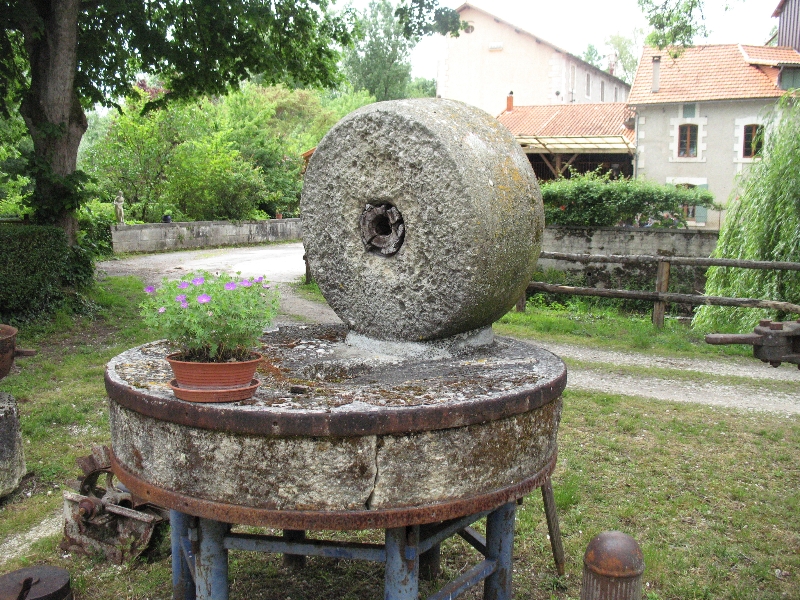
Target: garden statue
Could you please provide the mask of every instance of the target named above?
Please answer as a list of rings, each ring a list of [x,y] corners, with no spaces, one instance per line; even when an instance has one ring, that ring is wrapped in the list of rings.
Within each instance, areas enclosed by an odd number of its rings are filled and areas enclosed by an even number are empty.
[[[114,205],[116,220],[119,225],[124,225],[124,197],[121,190],[119,191],[114,201]]]

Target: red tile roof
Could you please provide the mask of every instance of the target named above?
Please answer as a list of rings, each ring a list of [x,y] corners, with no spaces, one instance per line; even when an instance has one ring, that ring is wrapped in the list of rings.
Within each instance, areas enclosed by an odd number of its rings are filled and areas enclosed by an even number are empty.
[[[573,104],[558,104],[514,107],[513,111],[505,111],[497,119],[516,136],[550,136],[573,137],[602,136],[624,136],[628,141],[633,141],[634,131],[625,127],[624,122],[632,115],[625,103],[577,103]]]
[[[792,48],[731,45],[710,45],[685,48],[677,58],[671,58],[668,49],[645,47],[628,100],[629,105],[688,102],[736,99],[780,97],[784,92],[777,85],[779,69],[771,64],[800,64],[800,55]],[[659,92],[652,92],[653,56],[661,56],[660,67]]]
[[[741,48],[745,61],[751,64],[764,64],[773,66],[781,64],[788,64],[800,66],[800,55],[797,51],[790,47],[778,47],[741,45]]]

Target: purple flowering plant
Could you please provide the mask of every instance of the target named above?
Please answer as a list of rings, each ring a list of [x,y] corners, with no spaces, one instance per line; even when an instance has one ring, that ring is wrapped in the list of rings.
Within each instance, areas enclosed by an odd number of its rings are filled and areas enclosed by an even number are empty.
[[[208,272],[192,273],[177,281],[163,281],[160,287],[149,286],[144,289],[145,295],[140,307],[145,325],[175,345],[183,360],[195,362],[222,362],[246,360],[250,357],[264,329],[270,325],[278,310],[278,295],[276,291],[262,285],[253,285],[253,281],[266,282],[263,278],[247,278],[225,274],[214,275]]]

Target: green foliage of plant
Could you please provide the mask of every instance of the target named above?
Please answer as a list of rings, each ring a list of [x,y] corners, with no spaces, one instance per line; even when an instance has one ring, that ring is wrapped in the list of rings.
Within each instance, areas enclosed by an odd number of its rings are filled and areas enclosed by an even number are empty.
[[[800,107],[796,96],[786,95],[780,103],[780,112],[772,116],[772,121],[767,126],[762,156],[739,181],[721,229],[713,257],[766,261],[800,262]],[[796,271],[764,270],[711,267],[708,271],[706,294],[746,298],[758,298],[796,303],[800,300],[800,273]],[[752,329],[761,318],[785,319],[785,314],[765,309],[747,309],[705,306],[699,309],[693,324],[696,328],[706,331],[746,331]]]
[[[30,193],[30,179],[25,174],[26,162],[24,158],[32,151],[32,142],[28,134],[23,119],[17,114],[13,114],[6,118],[0,118],[0,217],[22,217],[29,212],[24,205],[24,201]]]
[[[610,174],[595,172],[580,174],[572,172],[570,177],[542,183],[541,188],[545,210],[545,220],[550,225],[581,226],[593,227],[622,225],[664,227],[685,226],[682,205],[713,206],[713,197],[708,190],[679,188],[671,185],[662,185],[642,179],[611,179]]]
[[[243,219],[258,218],[261,214],[296,216],[302,183],[300,154],[313,147],[340,118],[358,107],[374,101],[367,93],[338,90],[331,92],[247,84],[239,91],[222,98],[203,98],[189,104],[174,104],[142,113],[147,99],[164,91],[142,83],[124,104],[121,113],[113,113],[106,119],[93,119],[94,124],[103,131],[92,131],[81,151],[81,166],[97,180],[95,195],[109,202],[121,190],[126,203],[126,219],[157,223],[164,214],[171,214],[173,220]]]
[[[200,362],[225,362],[231,359],[244,360],[250,355],[260,336],[273,319],[278,310],[278,293],[261,277],[250,279],[221,274],[216,276],[206,272],[190,274],[180,281],[165,281],[157,291],[152,285],[144,289],[147,295],[140,305],[144,324],[180,347],[184,360]]]
[[[395,14],[395,10],[389,0],[373,0],[362,16],[363,37],[357,40],[354,46],[346,51],[343,63],[343,68],[354,88],[366,90],[379,101],[398,99],[407,97],[407,89],[411,81],[411,66],[408,56],[419,38],[405,36],[403,22]]]
[[[603,69],[602,60],[599,50],[591,43],[587,45],[586,49],[580,57],[582,60],[599,69]]]
[[[663,48],[669,46],[676,48],[676,54],[683,47],[692,45],[697,37],[705,37],[708,32],[704,22],[703,7],[703,0],[638,0],[638,4],[652,28],[645,41],[647,44]]]
[[[0,262],[0,322],[10,323],[32,319],[44,313],[53,311],[67,299],[67,288],[82,289],[93,282],[93,267],[91,259],[82,249],[68,246],[62,229],[56,227],[12,225],[0,225],[0,246],[3,250],[3,258]]]
[[[435,79],[429,79],[418,77],[411,80],[407,88],[406,94],[408,98],[421,98],[436,97],[436,88],[437,84]]]
[[[266,190],[261,171],[242,159],[240,154],[220,134],[201,139],[188,141],[178,147],[165,171],[166,180],[164,198],[167,205],[175,206],[180,212],[199,220],[235,220],[249,218],[260,203],[266,200]]]
[[[92,200],[81,207],[78,212],[78,219],[80,230],[78,242],[81,247],[95,258],[113,255],[111,228],[116,222],[116,218],[113,204],[96,200]]]

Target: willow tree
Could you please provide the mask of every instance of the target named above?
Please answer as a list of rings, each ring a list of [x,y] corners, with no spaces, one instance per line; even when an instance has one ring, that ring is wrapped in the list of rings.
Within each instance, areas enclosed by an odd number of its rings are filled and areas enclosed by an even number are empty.
[[[24,119],[35,148],[28,165],[36,186],[30,200],[36,220],[60,224],[74,242],[77,226],[74,212],[81,202],[81,174],[76,172],[77,149],[88,124],[84,110],[97,103],[110,106],[130,89],[137,73],[149,72],[165,82],[169,92],[149,106],[206,94],[223,94],[243,80],[257,73],[266,84],[283,81],[328,86],[338,82],[336,47],[351,44],[352,12],[328,13],[329,0],[59,0],[10,0],[0,5],[0,111],[6,116],[17,109]],[[410,0],[403,18],[420,21],[414,28],[427,27],[425,19],[436,25],[441,10],[430,0]]]
[[[720,231],[714,257],[766,261],[800,262],[800,104],[797,95],[787,95],[781,101],[771,123],[767,124],[762,157],[739,182]],[[800,302],[800,271],[757,270],[722,267],[711,267],[708,272],[706,293],[710,295],[776,300],[796,303]],[[760,318],[785,318],[782,314],[764,310],[703,306],[694,319],[694,326],[705,331],[735,330],[743,332],[752,329]]]

